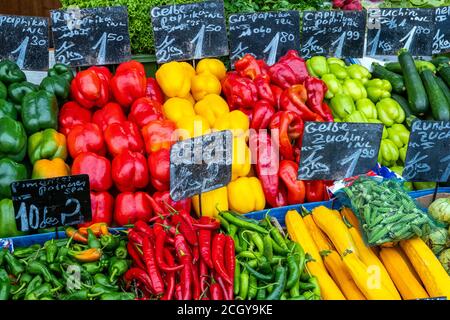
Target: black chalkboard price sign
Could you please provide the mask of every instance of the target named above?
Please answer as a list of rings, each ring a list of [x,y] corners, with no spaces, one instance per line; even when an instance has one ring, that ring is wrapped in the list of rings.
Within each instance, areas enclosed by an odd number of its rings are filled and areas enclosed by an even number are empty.
[[[299,167],[298,176],[298,180],[336,180],[366,173],[375,167],[377,160],[382,135],[383,125],[379,124],[335,122],[306,122],[303,136],[301,152],[301,159]]]
[[[89,176],[87,175],[76,175],[72,176],[66,176],[49,179],[41,179],[17,181],[11,184],[12,198],[15,211],[17,224],[21,231],[27,231],[60,226],[77,224],[91,221],[92,215],[91,210]]]
[[[155,40],[156,54],[158,63],[164,63],[169,61],[199,59],[205,57],[215,57],[228,55],[228,42],[225,21],[224,6],[223,1],[208,1],[188,4],[176,4],[151,8],[151,18]]]
[[[403,178],[408,181],[450,182],[450,121],[427,121],[415,120],[412,124],[411,132],[407,151],[403,173]]]
[[[367,25],[368,30],[367,35],[367,45],[366,54],[369,56],[385,56],[396,55],[400,49],[405,48],[409,50],[413,55],[422,56],[430,56],[432,52],[433,37],[435,33],[435,18],[434,9],[396,8],[383,8],[379,9],[369,9]]]
[[[320,55],[331,56],[340,58],[347,57],[359,58],[363,57],[364,51],[364,42],[366,22],[366,11],[305,11],[303,15],[303,20],[301,46],[300,52],[302,56],[308,58],[312,56]]]
[[[181,141],[173,145],[171,149],[170,160],[170,194],[172,199],[176,201],[190,197],[194,195],[213,190],[227,185],[231,180],[232,148],[232,135],[231,131],[221,131]]]
[[[4,59],[8,59],[16,62],[19,67],[24,70],[47,70],[49,65],[48,40],[48,27],[49,23],[47,18],[35,17],[0,15],[0,60]]]
[[[300,48],[300,19],[298,11],[281,11],[279,12],[262,12],[238,14],[234,14],[229,17],[229,22],[230,44],[231,48],[230,57],[232,63],[241,58],[246,54],[252,54],[258,59],[264,59],[268,65],[272,65],[290,49],[294,49],[298,51]]]
[[[56,62],[70,65],[74,67],[80,66],[116,64],[129,60],[131,58],[130,41],[128,30],[128,15],[126,7],[121,6],[111,7],[91,8],[85,9],[73,8],[65,10],[55,10],[51,11],[52,26],[52,31],[55,48],[55,58]]]
[[[446,52],[450,52],[450,6],[445,7],[439,7],[435,9],[435,34],[433,38],[433,43],[432,47],[433,51],[433,54],[438,54]]]

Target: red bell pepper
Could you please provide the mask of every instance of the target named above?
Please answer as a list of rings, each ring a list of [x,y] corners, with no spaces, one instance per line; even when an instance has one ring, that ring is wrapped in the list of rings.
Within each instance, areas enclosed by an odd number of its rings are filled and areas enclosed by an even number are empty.
[[[177,141],[175,134],[177,128],[175,123],[169,120],[163,119],[165,120],[154,120],[149,122],[141,131],[144,139],[146,150],[149,155],[153,152],[157,151],[162,148],[170,149],[173,144]]]
[[[251,132],[249,142],[249,144],[252,156],[252,163],[255,163],[256,172],[258,177],[261,182],[265,197],[267,202],[273,207],[285,206],[287,202],[286,196],[284,192],[280,192],[280,187],[278,174],[279,166],[279,158],[278,151],[275,144],[268,133],[264,130],[259,130],[259,132]]]
[[[147,79],[146,92],[145,96],[149,98],[162,104],[164,103],[164,95],[159,85],[156,80],[156,79],[150,77],[148,78]]]
[[[103,107],[109,100],[109,90],[110,71],[105,67],[91,67],[83,71],[79,71],[71,83],[70,91],[72,98],[81,106],[88,109],[95,107]]]
[[[146,92],[147,81],[143,65],[135,61],[130,61],[120,65],[117,69],[115,75],[111,79],[110,84],[115,100],[122,106],[127,108],[137,99],[145,96]]]
[[[259,100],[261,101],[256,102],[254,106],[252,115],[251,119],[250,128],[255,130],[262,129],[267,129],[271,120],[272,116],[275,114],[275,110],[269,102],[265,100]]]
[[[170,186],[170,149],[163,148],[151,153],[148,158],[148,167],[150,171],[150,180],[155,189],[159,191],[164,191],[169,190]]]
[[[100,109],[95,112],[92,118],[92,122],[98,125],[99,128],[104,132],[109,125],[113,123],[121,123],[126,121],[126,117],[120,105],[114,102],[108,102],[104,107]]]
[[[125,150],[114,158],[112,162],[112,178],[118,190],[122,192],[134,192],[135,190],[145,188],[149,182],[149,178],[147,162],[146,158],[141,153]]]
[[[152,217],[152,209],[150,201],[150,197],[147,193],[143,192],[138,192],[134,193],[130,192],[125,192],[118,195],[116,199],[114,211],[114,220],[117,225],[122,226],[128,224],[132,224],[138,221],[138,220],[147,221]]]
[[[144,153],[144,143],[139,129],[135,123],[128,121],[120,123],[113,123],[109,125],[106,129],[104,133],[105,141],[109,152],[112,156],[116,156],[126,150],[137,152]]]
[[[288,89],[284,90],[280,98],[281,110],[286,111],[290,111],[300,116],[303,121],[323,121],[323,118],[319,115],[310,110],[306,105],[307,97],[307,93],[305,87],[299,84],[298,85],[294,85]]]
[[[256,87],[258,92],[258,96],[260,100],[266,100],[271,106],[275,106],[276,102],[275,96],[274,95],[270,84],[270,80],[267,80],[261,76],[259,76],[254,79],[254,83]]]
[[[226,77],[222,80],[222,90],[225,96],[231,111],[241,108],[252,108],[254,103],[258,100],[258,92],[256,87],[252,80],[241,76],[236,72],[228,72]]]
[[[307,93],[307,99],[306,103],[311,110],[322,117],[326,121],[332,122],[334,120],[330,109],[324,101],[325,95],[327,88],[326,84],[321,80],[317,78],[312,77],[308,77],[304,83]]]
[[[67,145],[69,153],[72,158],[76,158],[80,153],[85,152],[91,152],[104,156],[106,152],[105,144],[102,132],[96,124],[92,123],[85,123],[78,125],[74,126],[70,131],[67,137]]]
[[[304,126],[304,123],[300,117],[296,114],[292,112],[288,111],[278,111],[272,118],[270,124],[271,134],[273,141],[278,141],[278,145],[280,153],[283,159],[290,160],[294,160],[294,146],[292,142],[297,139],[302,139],[302,135]]]
[[[174,201],[170,196],[170,192],[168,191],[165,191],[161,192],[156,192],[153,194],[153,198],[158,204],[161,208],[165,209],[164,212],[168,211],[167,210],[166,207],[166,203],[168,205],[179,212],[179,213],[189,215],[191,211],[191,198],[187,198],[179,201]]]
[[[59,113],[59,131],[63,133],[66,137],[72,128],[76,125],[87,123],[91,122],[91,113],[88,109],[83,108],[73,101],[69,101],[63,105]]]
[[[254,80],[258,77],[263,79],[263,81],[270,82],[269,72],[269,68],[264,60],[256,60],[255,57],[250,54],[246,54],[242,58],[235,62],[235,69],[242,77],[246,77],[252,80]]]
[[[284,56],[280,58],[278,62],[273,65],[269,68],[269,71],[272,82],[279,86],[283,89],[286,89],[294,85],[298,84],[302,84],[309,75],[307,69],[305,61],[299,56],[297,51],[293,50],[289,50]]]
[[[283,160],[280,162],[279,177],[286,187],[287,193],[287,203],[290,205],[294,204],[303,203],[305,199],[305,185],[303,181],[297,180],[298,172],[298,164],[293,161],[287,160]]]
[[[112,184],[111,169],[111,164],[109,160],[103,157],[91,152],[83,152],[76,157],[73,162],[71,171],[73,175],[82,174],[88,174],[90,183],[90,189],[94,191],[106,191],[111,188]]]
[[[322,201],[324,200],[325,192],[325,185],[323,180],[311,180],[309,181],[304,181],[306,189],[306,198],[307,202],[317,202]]]
[[[137,124],[139,128],[143,128],[146,125],[151,121],[156,120],[160,120],[164,119],[163,111],[162,110],[163,108],[161,103],[148,97],[143,97],[136,100],[132,105],[130,112],[128,116],[128,120],[133,122]]]
[[[270,85],[273,96],[274,96],[274,100],[275,104],[274,103],[275,109],[280,109],[280,104],[281,96],[284,90],[279,87],[271,84],[272,85]]]
[[[105,191],[101,192],[95,192],[91,191],[90,194],[91,205],[92,217],[92,221],[78,226],[81,227],[87,227],[93,224],[103,222],[111,226],[113,215],[114,199],[112,195]]]

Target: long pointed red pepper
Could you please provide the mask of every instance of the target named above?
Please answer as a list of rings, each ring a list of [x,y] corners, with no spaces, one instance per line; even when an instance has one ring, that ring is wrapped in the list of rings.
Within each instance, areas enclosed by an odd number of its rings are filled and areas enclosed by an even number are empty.
[[[212,300],[223,300],[223,296],[222,289],[218,283],[212,283],[210,287],[211,297]]]
[[[133,242],[128,242],[127,247],[128,252],[136,266],[142,269],[145,269],[145,266],[142,260],[142,258],[138,251],[136,250],[135,245]]]
[[[235,244],[233,238],[230,236],[226,236],[225,247],[225,255],[224,259],[225,263],[225,266],[228,271],[228,274],[231,279],[234,279],[235,269],[235,262],[236,264],[235,255]],[[228,284],[227,289],[227,294],[230,299],[232,300],[234,287],[233,284]]]
[[[162,295],[164,292],[164,285],[163,280],[159,271],[158,264],[157,266],[153,245],[148,238],[143,238],[143,253],[145,265],[152,284],[152,286],[156,295]]]
[[[184,237],[181,233],[175,234],[175,246],[177,254],[181,262],[185,266],[181,272],[181,282],[182,300],[190,300],[192,297],[191,287],[192,283],[192,255],[186,241]]]
[[[224,234],[218,233],[213,237],[212,248],[213,248],[212,255],[213,264],[215,269],[219,276],[223,278],[225,282],[233,286],[233,282],[230,277],[227,273],[224,264],[224,249],[226,240],[226,236]]]
[[[132,280],[136,280],[144,285],[146,289],[150,292],[154,293],[154,290],[149,276],[143,269],[137,268],[131,268],[125,273],[124,278],[124,279],[127,284],[128,288]]]
[[[213,265],[211,257],[211,231],[206,229],[199,229],[198,233],[200,252],[202,259],[210,269],[213,269]],[[200,223],[206,222],[210,219],[207,217],[201,217],[200,219]]]
[[[161,230],[156,234],[155,249],[156,262],[157,262],[159,268],[163,271],[168,272],[172,272],[181,270],[184,266],[182,265],[177,266],[173,265],[174,266],[168,266],[165,261],[164,258],[164,245],[166,241],[166,234],[164,230]]]
[[[208,297],[208,284],[209,272],[207,264],[205,262],[202,257],[202,259],[200,259],[199,267],[200,281],[200,287],[201,293],[203,297]]]
[[[193,299],[198,300],[199,300],[202,292],[201,291],[200,280],[198,264],[193,264],[191,269],[192,273],[193,289]]]
[[[138,220],[134,225],[134,230],[146,235],[146,236],[150,237],[151,241],[153,241],[155,240],[155,236],[154,231],[147,223],[141,220]]]
[[[167,287],[165,292],[162,298],[160,299],[165,300],[172,300],[174,296],[175,292],[176,277],[176,273],[174,272],[166,272],[166,281]],[[166,262],[168,266],[175,266],[175,261],[169,249],[165,248],[163,253],[165,262]]]

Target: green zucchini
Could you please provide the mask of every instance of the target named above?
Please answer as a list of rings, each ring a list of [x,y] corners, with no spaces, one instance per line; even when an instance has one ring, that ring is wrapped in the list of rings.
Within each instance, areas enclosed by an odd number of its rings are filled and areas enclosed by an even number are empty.
[[[430,61],[437,67],[438,67],[442,64],[449,64],[450,62],[450,58],[445,56],[438,56],[434,58]]]
[[[391,98],[398,102],[402,109],[404,110],[406,118],[414,114],[413,113],[411,109],[407,100],[403,96],[393,93],[392,95],[391,93]]]
[[[436,120],[442,121],[446,121],[450,120],[450,106],[447,101],[446,97],[442,91],[440,87],[436,81],[436,77],[433,72],[428,69],[421,70],[421,77],[427,93],[429,100],[433,117]]]
[[[372,66],[372,74],[373,78],[378,78],[382,79],[387,80],[391,83],[393,91],[397,93],[401,93],[405,91],[405,85],[403,77],[400,75],[388,70],[379,64],[377,63],[373,63]]]
[[[384,66],[387,70],[401,75],[402,73],[402,71],[401,66],[399,62],[392,62],[384,64]]]
[[[448,86],[445,83],[440,77],[436,77],[435,79],[437,83],[442,91],[447,100],[447,102],[450,106],[450,90]]]
[[[403,76],[408,97],[409,104],[414,115],[422,115],[427,112],[429,107],[429,103],[427,95],[423,84],[420,76],[416,68],[412,55],[405,49],[401,49],[398,58],[402,68],[403,72]]]
[[[424,68],[427,68],[434,72],[436,71],[436,66],[432,63],[428,61],[419,60],[415,60],[414,62],[417,70],[420,70]],[[402,75],[403,73],[401,66],[399,62],[392,62],[384,64],[386,65],[383,66],[388,70],[395,73]]]
[[[440,66],[438,69],[438,73],[439,75],[444,81],[447,85],[448,86],[450,87],[450,65],[440,65]]]

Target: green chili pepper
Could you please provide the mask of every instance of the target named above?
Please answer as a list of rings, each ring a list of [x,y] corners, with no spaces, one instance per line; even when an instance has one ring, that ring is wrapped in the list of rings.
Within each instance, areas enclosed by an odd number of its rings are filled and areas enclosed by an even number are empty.
[[[287,273],[286,268],[281,265],[278,265],[275,270],[275,286],[272,293],[267,297],[267,300],[279,300],[285,288],[286,283],[286,279]]]
[[[321,297],[321,293],[319,284],[317,278],[318,277],[313,276],[307,281],[310,283],[314,285],[314,289],[312,291],[316,296],[320,298]]]
[[[105,267],[105,265],[104,263],[100,261],[95,261],[97,262],[84,263],[82,266],[88,273],[94,275],[100,272],[102,272]]]
[[[220,215],[230,223],[242,228],[258,232],[263,234],[267,234],[268,232],[267,230],[254,223],[247,221],[242,218],[238,216],[235,216],[229,212],[221,212]]]
[[[229,235],[233,237],[234,237],[234,236],[238,230],[238,227],[236,225],[232,224],[230,225],[229,226]]]
[[[253,260],[249,260],[247,263],[250,267],[255,268],[257,268],[258,264],[258,260],[256,259],[251,259]]]
[[[113,285],[112,285],[109,280],[107,276],[101,273],[99,273],[94,276],[94,281],[95,283],[103,286],[107,288],[114,289],[117,287]]]
[[[262,238],[259,234],[255,232],[251,232],[251,234],[250,236],[252,241],[255,245],[260,253],[263,254],[264,254],[264,242]]]
[[[66,258],[69,251],[69,248],[64,247],[60,247],[59,249],[55,260],[60,263],[64,261],[64,258]]]
[[[266,296],[266,288],[259,288],[257,294],[256,299],[259,300],[265,300]]]
[[[257,279],[254,275],[250,275],[249,280],[249,286],[247,299],[250,300],[256,297],[258,289],[258,283]]]
[[[13,253],[13,256],[18,259],[23,259],[28,257],[32,254],[39,250],[41,247],[41,245],[37,244],[35,244],[28,247],[20,248],[16,248]]]
[[[228,221],[225,219],[219,214],[217,217],[220,223],[221,228],[223,228],[227,234],[230,234],[230,228],[229,230],[230,225]]]
[[[89,248],[100,248],[102,247],[101,243],[97,238],[91,229],[88,228],[87,230],[88,234],[88,244]]]
[[[28,263],[27,268],[27,272],[34,275],[42,275],[42,276],[46,282],[50,282],[56,287],[62,287],[62,285],[55,276],[51,273],[50,272],[46,266],[38,261],[35,260]]]
[[[239,241],[242,251],[247,251],[248,247],[248,241],[245,237],[244,232],[246,230],[239,230],[238,233],[238,237]]]
[[[54,262],[57,254],[58,252],[58,248],[56,244],[55,244],[53,240],[49,241],[47,241],[44,245],[44,246],[46,249],[46,262],[50,264]]]
[[[272,270],[271,265],[267,258],[265,256],[261,256],[258,258],[257,256],[259,268],[262,272],[267,274],[272,273]]]
[[[26,294],[25,299],[26,300],[37,300],[41,297],[45,295],[47,295],[51,293],[52,287],[49,283],[43,283],[37,287],[28,294]]]
[[[247,298],[249,282],[249,274],[246,268],[243,268],[245,269],[241,272],[240,279],[240,285],[239,296],[238,296],[241,300],[245,300]]]
[[[115,250],[115,256],[120,259],[124,259],[126,258],[128,254],[126,246],[126,241],[122,240],[121,240],[119,245]]]
[[[88,297],[89,291],[86,289],[82,289],[72,293],[62,296],[61,300],[88,300],[89,296]]]
[[[298,283],[300,278],[299,265],[298,263],[293,255],[289,255],[287,258],[287,261],[289,273],[288,279],[287,277],[286,289],[290,289],[297,283]]]
[[[110,282],[114,282],[116,279],[116,277],[118,277],[124,274],[128,269],[128,264],[126,260],[120,259],[116,259],[112,258],[110,262],[108,271],[110,279],[109,277]]]
[[[243,250],[242,245],[241,247],[239,237],[236,233],[233,237],[233,238],[235,245],[235,252],[238,253],[242,252]]]
[[[245,268],[248,272],[249,273],[254,276],[259,280],[267,282],[271,281],[273,279],[273,275],[271,274],[269,275],[268,273],[267,275],[259,272],[248,265],[248,263],[243,263],[243,264]]]
[[[113,251],[119,246],[120,242],[120,240],[118,236],[115,236],[111,234],[106,234],[108,235],[102,235],[100,239],[100,242],[105,251]]]
[[[89,296],[92,297],[100,296],[101,295],[107,293],[111,293],[116,292],[120,289],[119,288],[117,285],[115,288],[110,288],[103,286],[99,284],[96,284],[90,288],[90,292]]]
[[[273,258],[273,251],[272,240],[270,236],[271,235],[265,235],[263,239],[264,245],[264,256],[268,259],[269,263],[271,263]]]
[[[10,273],[17,277],[23,272],[25,271],[25,269],[22,263],[18,260],[8,251],[5,254],[4,258],[6,262],[8,269]]]
[[[283,249],[285,250],[289,250],[288,249],[287,245],[283,237],[279,231],[275,226],[271,225],[272,226],[270,229],[270,234],[275,243]]]
[[[297,281],[290,290],[289,292],[291,297],[301,296],[300,295],[300,281]]]
[[[237,258],[235,258],[235,265],[234,282],[234,295],[238,295],[239,294],[240,282],[240,264]]]
[[[300,295],[296,296],[290,296],[292,297],[287,300],[308,300],[304,297],[306,296]]]
[[[11,287],[10,278],[9,280],[8,274],[4,269],[0,269],[0,300],[8,300],[10,295]]]
[[[30,294],[33,290],[42,284],[42,278],[40,275],[36,275],[29,283],[25,294],[26,296]]]
[[[273,251],[277,254],[282,255],[286,255],[290,252],[286,249],[283,249],[275,240],[271,238],[272,245]]]
[[[6,256],[6,251],[7,251],[9,250],[5,248],[1,248],[3,249],[0,249],[0,268],[3,264],[5,254]]]
[[[100,300],[131,300],[135,299],[135,295],[131,293],[123,292],[111,292],[109,293],[105,293],[100,296]]]
[[[307,282],[299,282],[299,289],[303,291],[313,290],[315,287],[315,285],[311,283]],[[312,278],[311,276],[310,279]],[[308,280],[309,282],[309,279]]]

